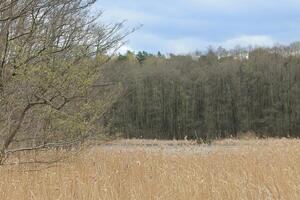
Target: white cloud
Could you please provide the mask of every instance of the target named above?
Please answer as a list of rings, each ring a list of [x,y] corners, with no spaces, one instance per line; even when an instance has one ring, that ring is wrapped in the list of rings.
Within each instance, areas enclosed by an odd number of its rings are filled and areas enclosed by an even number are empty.
[[[235,38],[232,38],[220,43],[219,46],[221,46],[228,49],[233,48],[237,46],[245,47],[250,46],[272,46],[276,43],[275,42],[272,37],[264,35],[254,35],[252,36],[246,35],[238,37]]]
[[[249,35],[245,35],[240,37],[230,38],[221,42],[217,42],[207,41],[202,39],[190,37],[191,38],[182,38],[171,40],[165,40],[165,45],[168,52],[179,53],[188,53],[197,50],[204,50],[211,46],[215,48],[221,46],[224,48],[228,49],[232,49],[236,47],[236,46],[245,47],[251,46],[256,47],[263,47],[268,46],[268,47],[272,46],[276,43],[273,39],[272,37],[263,35],[255,35],[253,36]]]
[[[205,41],[198,38],[188,37],[184,38],[180,38],[171,40],[167,40],[165,43],[166,48],[168,53],[182,54],[189,53],[198,49],[204,49],[208,47],[209,46],[209,42]]]
[[[156,51],[160,51],[164,53],[186,54],[192,52],[196,50],[206,50],[210,45],[214,48],[221,46],[227,49],[232,49],[238,46],[242,47],[246,47],[250,46],[257,47],[273,46],[276,42],[272,37],[265,35],[245,35],[237,37],[227,39],[219,42],[209,41],[200,38],[194,37],[184,37],[172,39],[170,38],[164,38],[157,35],[147,33],[138,34],[133,36],[134,40],[128,44],[132,44],[131,50],[136,49],[134,50],[139,50],[156,49]],[[145,47],[145,49],[138,49],[138,47]]]
[[[132,51],[133,53],[134,49],[128,45],[125,44],[121,46],[117,51],[117,53],[124,54],[128,53],[126,52],[128,51]]]

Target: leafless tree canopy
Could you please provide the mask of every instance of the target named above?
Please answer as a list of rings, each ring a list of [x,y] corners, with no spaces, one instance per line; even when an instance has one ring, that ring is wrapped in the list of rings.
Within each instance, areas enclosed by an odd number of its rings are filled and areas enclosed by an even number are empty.
[[[2,155],[18,140],[28,140],[29,148],[35,148],[39,146],[50,146],[45,144],[55,136],[56,140],[65,140],[67,135],[68,140],[74,140],[88,131],[88,123],[94,120],[94,115],[89,112],[97,110],[94,114],[98,116],[107,105],[101,101],[89,101],[90,88],[101,76],[100,65],[109,58],[104,55],[109,51],[113,51],[121,45],[125,36],[130,33],[122,31],[123,23],[113,24],[99,24],[98,19],[102,13],[91,15],[89,11],[96,0],[0,0],[0,129],[2,145],[1,149]],[[112,98],[113,94],[102,94],[103,99]],[[57,136],[57,132],[64,132],[65,136]]]

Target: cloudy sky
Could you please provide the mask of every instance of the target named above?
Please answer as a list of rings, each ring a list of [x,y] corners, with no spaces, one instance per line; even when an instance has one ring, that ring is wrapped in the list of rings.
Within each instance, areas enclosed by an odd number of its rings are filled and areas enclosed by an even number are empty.
[[[217,47],[222,46],[226,48],[233,48],[238,45],[243,46],[271,46],[275,44],[287,44],[293,41],[300,40],[300,0],[99,0],[96,7],[105,11],[102,20],[109,22],[115,22],[127,20],[127,27],[133,27],[142,24],[143,27],[131,35],[128,39],[128,44],[121,49],[124,51],[128,49],[136,51],[145,50],[154,53],[158,51],[165,53],[188,53],[197,50],[205,50],[209,46]]]

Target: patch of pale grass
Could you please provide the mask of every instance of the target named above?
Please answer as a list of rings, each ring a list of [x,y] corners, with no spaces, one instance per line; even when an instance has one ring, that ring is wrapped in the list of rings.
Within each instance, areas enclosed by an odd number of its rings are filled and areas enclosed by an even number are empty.
[[[169,144],[176,145],[196,145],[197,143],[196,141],[192,140],[159,140],[153,139],[155,140],[137,139],[119,139],[121,140],[117,140],[109,142],[110,144],[121,145],[171,145]]]
[[[0,200],[10,199],[15,200],[29,199],[46,200],[67,200],[130,199],[134,200],[149,199],[231,199],[300,199],[300,140],[275,140],[251,141],[253,145],[244,145],[241,141],[238,150],[226,151],[226,153],[220,148],[207,154],[182,154],[178,153],[168,154],[161,152],[150,152],[139,150],[133,151],[109,151],[95,148],[83,152],[74,159],[58,163],[51,167],[40,171],[27,171],[33,168],[29,165],[4,166],[0,170]]]

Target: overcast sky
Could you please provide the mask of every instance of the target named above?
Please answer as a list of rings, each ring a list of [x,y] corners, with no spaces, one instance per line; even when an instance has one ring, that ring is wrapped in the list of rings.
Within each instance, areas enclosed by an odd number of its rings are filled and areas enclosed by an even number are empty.
[[[221,45],[226,48],[233,48],[238,45],[243,46],[255,45],[264,46],[271,46],[278,43],[286,44],[300,39],[300,0],[99,0],[96,7],[105,11],[102,20],[109,22],[116,22],[124,20],[128,20],[127,27],[133,27],[143,23],[143,27],[129,37],[127,45],[123,47],[123,51],[128,49],[136,51],[145,50],[154,53],[158,51],[165,53],[188,53],[197,50],[204,50],[209,46],[217,47]]]

